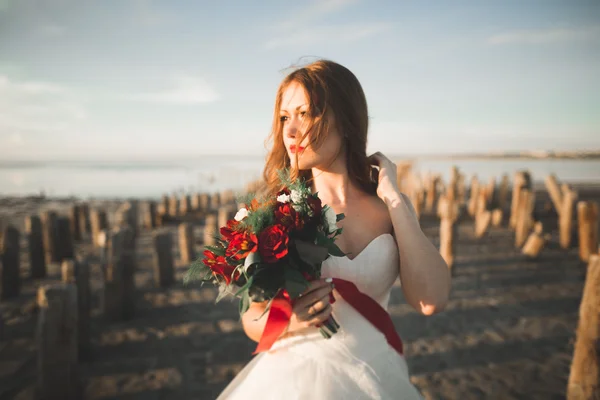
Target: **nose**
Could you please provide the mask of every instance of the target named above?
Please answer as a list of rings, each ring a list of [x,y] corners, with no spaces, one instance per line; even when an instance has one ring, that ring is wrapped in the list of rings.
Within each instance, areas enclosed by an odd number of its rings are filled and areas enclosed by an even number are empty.
[[[300,133],[301,121],[294,117],[291,117],[285,124],[283,128],[284,135],[288,137],[288,138],[295,139]]]

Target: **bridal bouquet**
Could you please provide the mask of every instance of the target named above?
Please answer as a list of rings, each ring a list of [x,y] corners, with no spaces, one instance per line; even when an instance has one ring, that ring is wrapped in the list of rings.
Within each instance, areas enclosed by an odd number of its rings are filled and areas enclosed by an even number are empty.
[[[268,301],[265,313],[269,312],[266,328],[257,350],[269,348],[285,328],[290,318],[293,300],[306,290],[309,281],[321,278],[321,263],[331,255],[345,256],[334,242],[343,230],[336,225],[345,215],[335,213],[331,207],[323,205],[317,194],[313,194],[302,180],[290,181],[289,171],[280,171],[279,176],[283,188],[275,197],[260,200],[252,195],[240,200],[243,205],[232,220],[228,221],[226,226],[221,227],[214,246],[207,246],[202,256],[191,265],[185,277],[185,283],[195,280],[212,283],[220,287],[217,302],[228,295],[238,298],[240,317],[248,308],[251,300],[259,302]],[[322,335],[329,339],[340,327],[332,316],[318,327]]]

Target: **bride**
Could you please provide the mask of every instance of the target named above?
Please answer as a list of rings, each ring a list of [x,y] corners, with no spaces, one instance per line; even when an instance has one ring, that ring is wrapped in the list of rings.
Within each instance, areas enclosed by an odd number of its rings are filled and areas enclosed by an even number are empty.
[[[324,203],[347,217],[339,223],[343,230],[336,243],[347,256],[327,258],[322,266],[322,278],[312,282],[302,296],[295,301],[289,326],[269,350],[257,354],[223,391],[217,399],[274,399],[404,399],[409,400],[422,398],[417,389],[411,384],[401,345],[392,346],[381,331],[367,320],[364,315],[343,298],[331,282],[334,277],[353,282],[359,290],[376,301],[383,310],[387,310],[391,289],[398,276],[407,302],[424,316],[437,313],[445,307],[450,292],[450,276],[447,266],[437,250],[422,232],[414,210],[408,198],[398,190],[396,166],[381,153],[366,157],[368,122],[367,102],[361,86],[354,74],[345,67],[327,60],[320,60],[292,72],[281,82],[276,98],[272,136],[273,146],[268,156],[264,172],[267,194],[279,192],[277,170],[287,167],[298,177],[304,177]],[[263,315],[266,303],[253,303],[242,318],[244,331],[251,340],[259,342],[269,314]],[[331,339],[323,339],[317,326],[332,314],[341,327]],[[330,292],[336,301],[330,303]]]

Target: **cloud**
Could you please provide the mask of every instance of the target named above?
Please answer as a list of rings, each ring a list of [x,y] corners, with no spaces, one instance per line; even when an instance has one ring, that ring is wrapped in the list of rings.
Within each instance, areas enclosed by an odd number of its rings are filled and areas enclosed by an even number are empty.
[[[488,38],[487,42],[492,45],[519,44],[529,44],[529,45],[578,41],[597,40],[600,38],[600,26],[588,26],[590,27],[572,28],[559,28],[531,30],[516,30],[494,35]]]
[[[358,0],[317,0],[308,5],[303,4],[302,8],[292,13],[293,17],[286,20],[274,26],[275,29],[285,30],[296,29],[300,27],[304,27],[321,18],[333,13],[338,12],[349,6],[358,2]]]
[[[373,36],[390,29],[390,25],[386,23],[378,23],[366,24],[360,23],[351,25],[341,25],[317,27],[312,27],[309,29],[304,29],[269,40],[264,45],[265,48],[270,50],[281,47],[299,45],[310,45],[322,43],[344,43],[351,42],[368,37]]]
[[[12,79],[5,75],[0,75],[0,132],[9,134],[11,139],[7,142],[12,145],[23,144],[28,133],[53,133],[60,132],[87,117],[86,109],[76,98],[75,94],[65,87],[52,82],[36,81],[20,81]]]
[[[64,26],[59,25],[55,24],[49,23],[48,24],[42,25],[38,28],[38,31],[40,35],[48,37],[60,37],[64,35],[68,29]]]
[[[320,21],[331,15],[339,15],[351,5],[358,3],[358,0],[325,0],[321,1],[314,1],[303,7],[289,13],[292,17],[270,27],[273,38],[263,43],[263,48],[269,50],[287,46],[339,43],[345,43],[376,35],[391,28],[390,24],[382,22],[360,22],[341,24],[321,23]]]
[[[204,78],[180,74],[172,78],[171,87],[163,91],[135,94],[126,96],[127,99],[134,101],[185,105],[194,104],[207,103],[216,101],[219,97],[215,89],[208,84]]]

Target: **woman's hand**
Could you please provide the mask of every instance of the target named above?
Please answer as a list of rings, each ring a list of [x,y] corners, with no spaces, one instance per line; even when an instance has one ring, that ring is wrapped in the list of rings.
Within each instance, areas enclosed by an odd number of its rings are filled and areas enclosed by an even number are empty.
[[[315,326],[325,321],[330,317],[332,310],[329,297],[333,289],[333,285],[330,279],[321,279],[310,282],[308,288],[295,300],[289,325],[285,333],[290,333],[313,326]]]
[[[377,190],[377,195],[387,204],[395,198],[401,197],[397,182],[397,165],[379,151],[369,157],[369,162],[373,165],[378,167]]]

